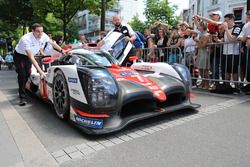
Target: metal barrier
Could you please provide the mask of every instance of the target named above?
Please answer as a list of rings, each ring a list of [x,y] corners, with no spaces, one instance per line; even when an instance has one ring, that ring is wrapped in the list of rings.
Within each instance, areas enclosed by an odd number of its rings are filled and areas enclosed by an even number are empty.
[[[166,62],[171,64],[172,63],[182,63],[183,58],[183,54],[181,48],[177,47],[176,48],[170,47],[165,47],[161,48],[151,48],[139,49],[135,49],[136,55],[145,62]]]
[[[197,85],[202,82],[206,82],[207,85],[205,87],[209,85],[221,83],[230,83],[233,87],[237,88],[241,85],[250,84],[250,49],[245,46],[241,44],[241,42],[236,41],[234,42],[230,42],[212,43],[208,44],[205,48],[199,48],[196,46],[189,46],[183,49],[170,47],[158,48],[136,49],[136,53],[139,58],[146,62],[157,62],[178,63],[185,64],[190,70],[191,75],[194,82],[192,83]]]

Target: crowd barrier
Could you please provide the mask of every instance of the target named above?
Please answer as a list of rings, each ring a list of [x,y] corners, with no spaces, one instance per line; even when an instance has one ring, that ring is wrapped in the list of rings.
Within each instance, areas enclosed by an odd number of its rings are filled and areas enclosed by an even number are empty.
[[[250,49],[240,42],[230,42],[212,43],[208,44],[205,48],[200,48],[196,46],[189,46],[184,48],[176,47],[152,48],[136,49],[136,55],[145,62],[166,62],[170,64],[174,63],[178,63],[185,64],[189,68],[194,84],[203,80],[208,81],[210,84],[218,82],[229,83],[236,87],[239,85],[250,84],[250,80],[246,81],[247,75],[250,79]]]

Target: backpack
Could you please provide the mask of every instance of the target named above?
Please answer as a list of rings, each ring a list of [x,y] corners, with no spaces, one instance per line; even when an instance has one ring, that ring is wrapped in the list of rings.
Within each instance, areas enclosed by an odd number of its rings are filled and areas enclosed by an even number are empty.
[[[146,41],[146,39],[142,33],[138,31],[135,32],[136,38],[136,39],[133,43],[133,44],[135,47],[136,48],[144,48],[144,45]]]

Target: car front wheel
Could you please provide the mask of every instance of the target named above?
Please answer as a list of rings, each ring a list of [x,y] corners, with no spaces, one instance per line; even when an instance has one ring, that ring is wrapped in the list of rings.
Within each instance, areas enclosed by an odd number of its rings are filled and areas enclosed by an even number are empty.
[[[66,119],[69,117],[70,105],[69,92],[67,83],[63,73],[61,72],[63,71],[58,70],[57,72],[56,70],[55,77],[53,83],[53,98],[54,106],[56,113],[58,116],[60,118],[65,120]]]

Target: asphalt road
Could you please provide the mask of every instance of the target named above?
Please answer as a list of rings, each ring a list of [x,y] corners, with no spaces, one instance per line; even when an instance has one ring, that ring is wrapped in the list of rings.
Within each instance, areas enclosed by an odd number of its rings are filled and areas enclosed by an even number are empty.
[[[90,166],[125,167],[129,166],[134,167],[144,166],[148,167],[163,166],[174,166],[178,167],[182,166],[201,167],[222,167],[249,166],[250,148],[250,128],[249,96],[239,95],[232,95],[228,96],[211,94],[207,92],[202,92],[196,91],[196,98],[191,100],[202,105],[198,112],[184,110],[174,113],[170,113],[163,116],[138,122],[129,126],[120,132],[108,135],[96,136],[90,136],[86,135],[68,122],[58,119],[51,105],[34,96],[30,95],[28,100],[29,104],[23,107],[18,106],[16,76],[13,71],[0,71],[0,77],[1,81],[0,88],[10,102],[32,130],[47,150],[61,166]]]

